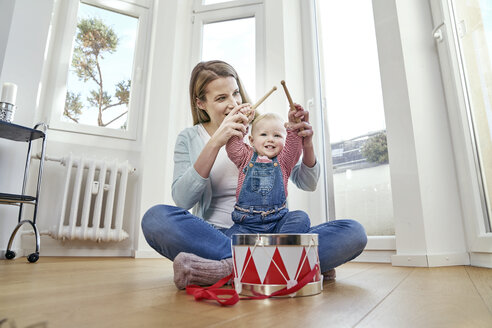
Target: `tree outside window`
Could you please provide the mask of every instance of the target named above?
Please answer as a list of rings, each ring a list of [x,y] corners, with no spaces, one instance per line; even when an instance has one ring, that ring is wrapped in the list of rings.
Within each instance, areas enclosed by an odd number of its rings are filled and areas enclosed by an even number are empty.
[[[131,86],[131,76],[135,44],[135,38],[137,27],[137,19],[111,11],[84,4],[81,4],[79,9],[77,31],[75,39],[71,65],[68,78],[67,89],[63,114],[63,120],[75,123],[120,129],[126,129]]]

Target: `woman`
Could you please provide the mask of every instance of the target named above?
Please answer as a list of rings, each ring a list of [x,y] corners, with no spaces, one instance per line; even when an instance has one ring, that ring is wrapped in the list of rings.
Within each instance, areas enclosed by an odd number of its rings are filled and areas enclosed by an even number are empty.
[[[174,155],[174,172],[172,188],[173,198],[177,206],[157,205],[148,210],[142,220],[142,229],[147,242],[158,252],[174,262],[174,280],[177,287],[181,289],[190,284],[206,285],[214,283],[232,272],[231,247],[229,227],[233,224],[231,217],[235,202],[235,196],[239,169],[228,159],[224,146],[232,136],[243,137],[248,121],[249,99],[234,68],[223,61],[200,62],[193,70],[190,81],[190,101],[193,119],[193,126],[185,129],[177,137]],[[334,220],[311,228],[309,232],[319,234],[319,254],[321,271],[329,280],[334,278],[334,268],[358,256],[365,247],[367,240],[364,228],[354,220]],[[309,191],[315,190],[321,168],[316,160],[312,140],[313,131],[309,121],[309,113],[300,107],[295,114],[301,121],[289,127],[294,130],[299,130],[298,135],[303,137],[303,154],[302,161],[294,167],[290,178],[299,188]],[[187,211],[193,207],[193,214]]]

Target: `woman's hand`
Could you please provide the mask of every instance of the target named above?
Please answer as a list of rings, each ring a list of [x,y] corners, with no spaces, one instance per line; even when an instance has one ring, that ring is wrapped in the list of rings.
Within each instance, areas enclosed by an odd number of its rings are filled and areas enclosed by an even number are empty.
[[[229,139],[233,136],[237,136],[241,139],[246,134],[249,121],[248,117],[244,114],[250,110],[250,104],[246,103],[235,107],[229,112],[215,132],[212,136],[211,139],[215,144],[219,148],[226,144]]]
[[[249,104],[243,104],[233,108],[226,116],[217,129],[213,134],[210,139],[205,145],[194,164],[194,167],[198,174],[204,178],[208,178],[213,165],[215,161],[220,148],[225,145],[232,136],[237,136],[242,139],[247,130],[248,120],[247,116],[240,111],[250,106]]]
[[[241,113],[243,113],[248,119],[248,124],[251,124],[255,117],[255,108],[254,110],[251,106],[247,106],[241,109]],[[248,103],[247,105],[249,105]]]

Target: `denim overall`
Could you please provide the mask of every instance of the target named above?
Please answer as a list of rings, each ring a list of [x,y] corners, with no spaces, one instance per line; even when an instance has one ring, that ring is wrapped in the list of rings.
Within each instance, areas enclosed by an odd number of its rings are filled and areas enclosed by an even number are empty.
[[[286,206],[286,198],[281,168],[276,156],[268,163],[263,163],[255,162],[258,156],[255,151],[250,161],[243,170],[245,177],[239,196],[239,198],[232,213],[232,219],[235,225],[229,229],[228,235],[233,231],[237,233],[303,233],[307,231],[311,225],[307,214],[301,211],[297,211],[289,212]]]

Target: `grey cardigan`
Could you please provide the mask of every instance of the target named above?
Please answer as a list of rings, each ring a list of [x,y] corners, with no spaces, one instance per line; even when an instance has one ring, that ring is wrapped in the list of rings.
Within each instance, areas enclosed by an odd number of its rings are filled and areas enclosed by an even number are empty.
[[[174,155],[174,168],[172,188],[172,196],[176,205],[186,210],[193,208],[192,213],[207,220],[204,216],[211,203],[212,195],[212,191],[210,178],[204,178],[198,174],[193,165],[204,147],[204,143],[198,132],[198,125],[196,125],[185,129],[178,135],[175,146]],[[320,172],[320,166],[318,162],[311,168],[299,162],[294,168],[290,177],[291,181],[295,183],[298,188],[308,191],[315,191]]]

